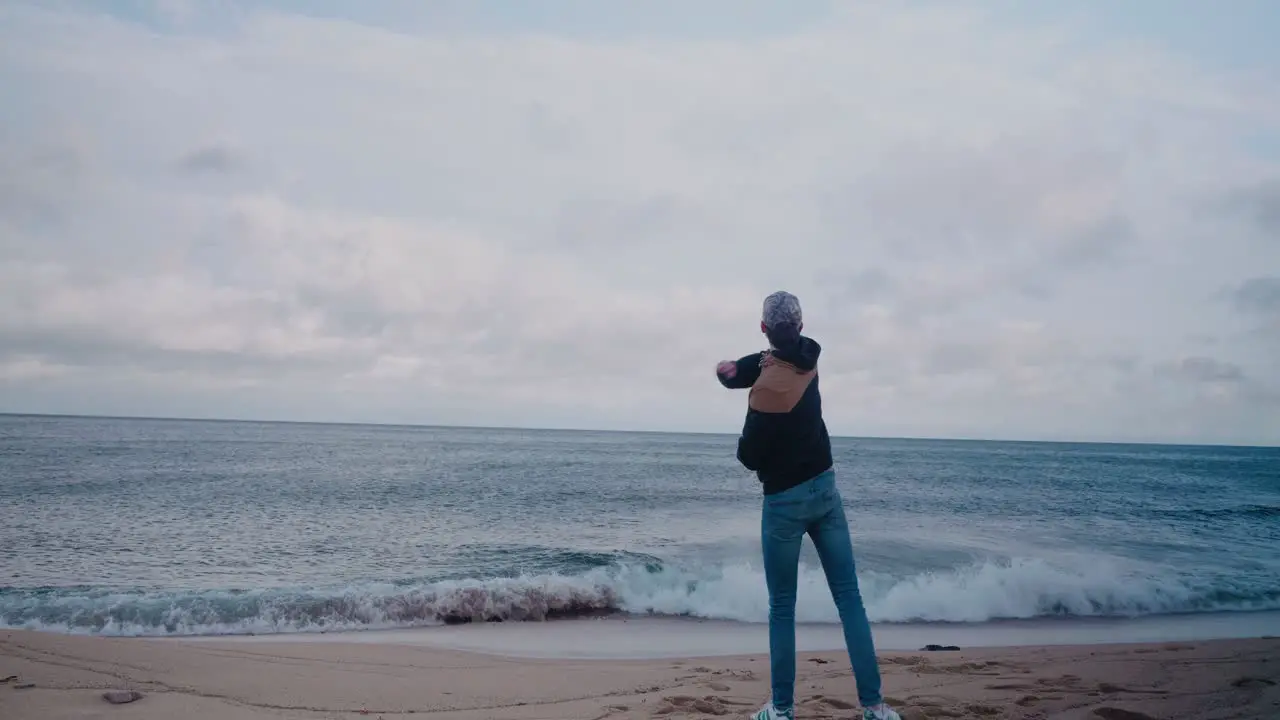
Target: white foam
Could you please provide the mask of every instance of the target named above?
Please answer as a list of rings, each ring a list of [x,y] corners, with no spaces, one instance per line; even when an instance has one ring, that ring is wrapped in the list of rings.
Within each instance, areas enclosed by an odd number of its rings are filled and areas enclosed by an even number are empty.
[[[537,621],[620,611],[637,615],[682,616],[753,623],[768,622],[768,595],[762,570],[745,562],[695,567],[660,567],[636,564],[594,569],[580,576],[545,576],[447,581],[410,587],[376,583],[339,589],[178,592],[109,592],[76,590],[0,591],[0,626],[117,635],[182,635],[325,632],[433,626],[448,622]],[[986,561],[946,571],[901,577],[865,572],[859,579],[869,619],[879,623],[966,622],[1053,617],[1130,617],[1212,611],[1254,611],[1280,608],[1280,592],[1248,593],[1245,588],[1206,587],[1168,572],[1140,571],[1094,558],[1051,561],[1025,558],[1006,561]],[[798,577],[797,621],[801,623],[838,623],[838,614],[820,569],[802,564]]]
[[[899,578],[873,572],[861,575],[860,584],[869,619],[873,622],[979,622],[997,619],[1025,619],[1049,616],[1120,617],[1216,610],[1258,610],[1280,608],[1277,598],[1260,597],[1253,600],[1219,600],[1214,589],[1194,587],[1186,580],[1168,575],[1145,574],[1094,558],[1085,562],[1053,564],[1043,559],[1016,559],[1005,562],[990,561],[946,571]],[[622,608],[630,612],[692,616],[748,622],[767,622],[768,598],[762,570],[744,564],[723,566],[701,578],[680,570],[667,569],[658,574],[624,575],[616,581]],[[802,566],[798,576],[796,617],[798,622],[833,623],[840,621],[821,569]]]

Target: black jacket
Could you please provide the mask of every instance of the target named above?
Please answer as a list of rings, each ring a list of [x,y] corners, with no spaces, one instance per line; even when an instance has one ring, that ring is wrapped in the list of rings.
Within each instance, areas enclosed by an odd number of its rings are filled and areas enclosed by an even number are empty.
[[[801,337],[798,343],[788,347],[745,356],[737,361],[737,374],[731,379],[719,376],[720,382],[729,389],[750,388],[748,408],[742,434],[738,441],[737,457],[744,467],[756,472],[766,495],[786,490],[829,470],[833,465],[829,435],[823,419],[816,366],[822,347],[811,338]]]

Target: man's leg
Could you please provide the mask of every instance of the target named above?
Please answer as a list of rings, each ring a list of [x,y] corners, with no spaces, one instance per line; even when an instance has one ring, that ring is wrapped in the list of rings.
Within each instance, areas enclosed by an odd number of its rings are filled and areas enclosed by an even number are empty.
[[[820,500],[826,510],[808,529],[814,543],[842,623],[847,648],[856,682],[860,702],[864,708],[872,708],[882,703],[881,680],[870,627],[860,593],[848,524],[839,493],[834,484],[834,475],[828,474],[815,479],[827,483]]]
[[[796,666],[795,630],[795,612],[799,555],[805,530],[805,523],[800,513],[804,510],[808,484],[771,496],[764,496],[762,515],[762,544],[765,575],[769,598],[769,636],[772,700],[774,708],[782,713],[793,709]]]

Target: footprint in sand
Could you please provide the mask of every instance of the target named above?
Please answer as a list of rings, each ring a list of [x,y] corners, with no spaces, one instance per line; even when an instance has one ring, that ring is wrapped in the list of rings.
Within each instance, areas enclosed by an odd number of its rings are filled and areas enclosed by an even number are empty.
[[[1080,677],[1072,675],[1066,675],[1056,678],[1037,678],[1035,682],[1041,689],[1046,690],[1060,692],[1071,692],[1081,690],[1080,685],[1082,681]]]
[[[992,690],[1014,690],[1027,691],[1037,689],[1040,687],[1039,686],[1023,683],[1008,683],[1006,684],[990,684],[985,686],[985,689]]]
[[[908,656],[904,657],[894,657],[884,658],[880,661],[885,664],[896,665],[913,665],[928,664],[928,659],[921,656]]]
[[[735,711],[731,708],[744,704],[739,703],[717,696],[705,696],[700,698],[691,696],[672,696],[663,698],[663,703],[654,711],[654,715],[669,715],[677,713],[689,714],[698,713],[705,715],[722,716]]]
[[[1266,678],[1248,677],[1241,677],[1231,683],[1233,687],[1240,688],[1252,688],[1271,687],[1276,685],[1275,681]]]
[[[942,708],[955,705],[957,701],[953,698],[945,696],[920,695],[908,696],[905,703],[898,703],[904,705],[912,705],[931,709],[938,708]]]
[[[719,692],[727,692],[731,690],[730,686],[723,683],[713,682],[706,685],[709,689]]]
[[[989,705],[961,703],[954,698],[939,696],[910,696],[906,702],[897,701],[891,704],[910,708],[914,711],[903,717],[946,718],[998,717],[1003,712],[1001,708]],[[1019,702],[1024,707],[1031,703],[1024,704]],[[1034,696],[1027,696],[1038,701]]]
[[[833,698],[820,695],[816,695],[810,700],[814,704],[818,704],[839,710],[852,710],[856,708],[856,704],[837,698]]]
[[[923,714],[916,716],[904,716],[914,720],[914,717],[922,717],[928,720],[932,720],[935,718],[962,718],[967,717],[965,713],[950,707],[946,707],[935,705],[921,705]]]
[[[1145,690],[1128,688],[1104,682],[1098,685],[1098,689],[1101,693],[1108,694],[1124,694],[1122,693],[1137,694],[1167,695],[1168,691],[1158,690]]]
[[[989,662],[973,662],[948,665],[931,665],[924,663],[912,668],[915,672],[923,674],[954,674],[996,676],[1001,675],[999,663],[987,661]]]
[[[1104,720],[1156,720],[1158,719],[1144,713],[1111,707],[1102,707],[1094,710],[1094,714]]]

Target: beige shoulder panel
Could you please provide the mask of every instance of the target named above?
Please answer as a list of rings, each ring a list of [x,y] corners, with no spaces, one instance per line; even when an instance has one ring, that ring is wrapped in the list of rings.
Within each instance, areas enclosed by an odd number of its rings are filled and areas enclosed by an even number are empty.
[[[758,379],[751,388],[748,402],[751,409],[765,413],[789,413],[800,401],[816,374],[816,369],[806,372],[798,370],[795,366],[770,358],[765,364]]]

